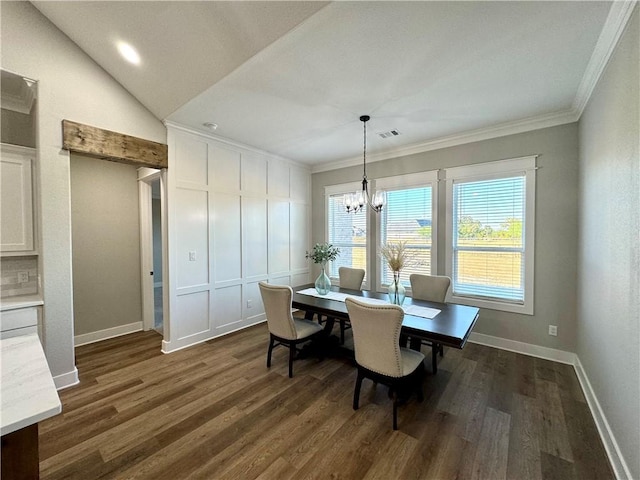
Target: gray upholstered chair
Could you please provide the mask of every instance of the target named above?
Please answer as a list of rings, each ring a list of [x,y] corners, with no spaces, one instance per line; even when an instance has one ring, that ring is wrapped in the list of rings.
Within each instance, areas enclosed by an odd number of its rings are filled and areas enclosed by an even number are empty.
[[[406,393],[412,389],[417,392],[418,400],[422,402],[422,383],[424,371],[423,354],[419,352],[400,347],[399,340],[404,313],[401,307],[394,305],[372,305],[350,297],[345,300],[352,326],[357,372],[353,403],[354,410],[358,410],[360,392],[363,379],[368,378],[378,383],[389,386],[393,402],[393,429],[397,431],[397,417],[398,393]]]
[[[339,267],[338,271],[339,275],[339,286],[342,288],[354,290],[361,290],[365,274],[365,270],[356,268],[344,267]],[[343,345],[345,341],[345,330],[349,329],[350,327],[348,320],[340,319],[340,341]]]
[[[447,294],[452,280],[446,276],[437,276],[417,274],[410,274],[410,280],[413,299],[422,300],[441,303],[445,303]],[[441,357],[443,356],[443,345],[423,340],[422,343],[432,347],[432,368],[435,373],[437,369],[437,363],[436,352],[439,352]]]
[[[306,319],[294,318],[292,314],[292,298],[293,292],[290,286],[273,285],[260,281],[259,286],[266,314],[270,337],[267,360],[267,367],[270,368],[272,352],[275,346],[281,345],[289,347],[289,377],[293,377],[293,361],[297,351],[297,345],[311,339],[322,332],[322,327],[317,323]]]

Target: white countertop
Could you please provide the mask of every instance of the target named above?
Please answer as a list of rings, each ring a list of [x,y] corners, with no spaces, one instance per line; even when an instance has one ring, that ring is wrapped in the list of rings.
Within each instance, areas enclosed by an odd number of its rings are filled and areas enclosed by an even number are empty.
[[[42,297],[38,294],[31,295],[23,295],[11,297],[3,298],[0,301],[0,311],[10,310],[35,306],[43,305],[43,301]]]
[[[1,378],[1,402],[0,413],[1,435],[8,434],[60,413],[62,408],[46,359],[37,334],[29,334],[0,340]]]

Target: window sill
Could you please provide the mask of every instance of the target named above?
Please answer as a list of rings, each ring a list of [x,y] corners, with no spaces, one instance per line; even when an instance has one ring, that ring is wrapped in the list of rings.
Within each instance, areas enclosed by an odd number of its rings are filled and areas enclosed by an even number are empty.
[[[487,300],[462,296],[451,295],[447,300],[449,303],[453,303],[500,311],[501,311],[526,315],[533,315],[533,302],[529,301],[524,304],[516,304],[491,300]]]

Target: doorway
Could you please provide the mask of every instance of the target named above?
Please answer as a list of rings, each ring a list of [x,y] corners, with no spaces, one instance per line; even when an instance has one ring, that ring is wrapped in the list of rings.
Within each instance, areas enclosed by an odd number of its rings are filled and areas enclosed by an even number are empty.
[[[165,315],[165,292],[163,276],[164,265],[163,218],[163,182],[160,170],[145,169],[139,169],[140,218],[141,264],[143,308],[143,321],[145,330],[154,330],[164,335]]]

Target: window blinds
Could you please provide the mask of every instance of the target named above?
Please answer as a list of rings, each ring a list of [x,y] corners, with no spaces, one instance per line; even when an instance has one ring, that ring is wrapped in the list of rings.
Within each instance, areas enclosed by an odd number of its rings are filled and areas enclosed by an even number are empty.
[[[432,186],[387,191],[387,203],[381,215],[381,243],[405,241],[410,260],[408,265],[401,271],[401,280],[404,285],[409,285],[409,275],[413,273],[431,274],[432,220]],[[382,285],[389,285],[393,280],[393,275],[385,260],[381,258]]]
[[[367,238],[366,219],[367,212],[366,208],[357,213],[347,213],[344,204],[344,195],[340,193],[329,197],[328,206],[328,242],[341,249],[337,259],[329,265],[329,275],[333,278],[338,278],[338,269],[342,266],[366,269],[366,242]],[[367,278],[365,273],[365,283]]]
[[[516,303],[524,303],[524,272],[525,178],[523,174],[518,176],[480,181],[462,181],[453,183],[453,292],[457,295],[498,299]]]

